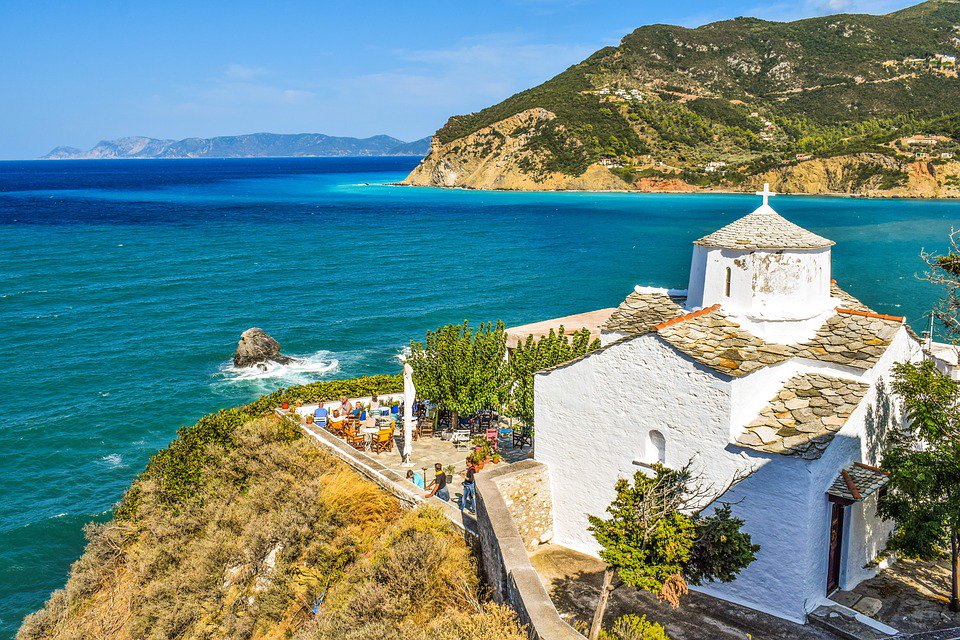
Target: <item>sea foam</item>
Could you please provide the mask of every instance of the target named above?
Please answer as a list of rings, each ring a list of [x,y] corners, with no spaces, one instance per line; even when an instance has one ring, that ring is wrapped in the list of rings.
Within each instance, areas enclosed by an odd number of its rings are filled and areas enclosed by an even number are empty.
[[[340,370],[340,362],[328,351],[322,350],[309,355],[290,355],[295,360],[289,364],[264,363],[263,367],[235,367],[232,362],[224,363],[215,375],[216,379],[215,385],[245,386],[255,389],[259,392],[265,393],[281,387],[304,384],[315,381]]]

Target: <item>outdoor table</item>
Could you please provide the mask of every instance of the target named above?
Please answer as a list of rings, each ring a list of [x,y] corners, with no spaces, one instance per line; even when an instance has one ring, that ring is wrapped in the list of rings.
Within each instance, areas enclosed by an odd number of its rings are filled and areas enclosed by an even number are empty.
[[[360,432],[364,435],[366,442],[366,448],[370,448],[372,444],[372,440],[373,436],[377,434],[380,428],[376,427],[361,427]]]

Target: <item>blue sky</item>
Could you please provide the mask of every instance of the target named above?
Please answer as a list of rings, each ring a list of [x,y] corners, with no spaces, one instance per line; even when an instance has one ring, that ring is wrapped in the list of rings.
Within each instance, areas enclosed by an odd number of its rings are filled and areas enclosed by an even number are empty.
[[[365,2],[247,1],[162,2],[1,0],[0,19],[0,158],[32,158],[60,144],[88,148],[100,140],[130,135],[176,138],[257,132],[310,132],[363,136],[386,133],[409,141],[430,134],[451,115],[477,110],[549,78],[602,46],[611,45],[640,25],[662,22],[692,26],[745,14],[778,21],[839,12],[881,13],[915,3],[908,0],[797,0],[789,2],[674,0],[489,0],[478,2],[369,0]]]

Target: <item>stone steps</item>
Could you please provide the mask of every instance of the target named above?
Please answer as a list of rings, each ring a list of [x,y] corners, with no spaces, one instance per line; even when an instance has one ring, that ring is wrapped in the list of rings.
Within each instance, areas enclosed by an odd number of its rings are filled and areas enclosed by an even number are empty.
[[[824,629],[845,640],[888,640],[895,637],[890,634],[884,633],[862,622],[856,618],[855,612],[839,606],[823,605],[807,615],[809,623]]]

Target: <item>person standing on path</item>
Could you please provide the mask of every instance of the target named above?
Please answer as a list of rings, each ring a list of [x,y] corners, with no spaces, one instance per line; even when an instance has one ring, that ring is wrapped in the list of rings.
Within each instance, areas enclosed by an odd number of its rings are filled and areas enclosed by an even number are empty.
[[[461,511],[466,510],[472,514],[476,514],[475,499],[475,470],[471,461],[467,459],[467,467],[464,473],[463,490],[461,500]]]

